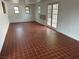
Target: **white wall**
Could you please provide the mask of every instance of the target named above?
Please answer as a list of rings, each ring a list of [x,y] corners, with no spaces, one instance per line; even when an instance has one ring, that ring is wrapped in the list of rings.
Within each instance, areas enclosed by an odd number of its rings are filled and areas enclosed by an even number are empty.
[[[8,15],[3,13],[2,4],[1,5],[1,0],[0,1],[0,53],[5,39],[6,35],[9,25]]]
[[[59,11],[58,24],[58,28],[57,29],[58,31],[63,33],[79,41],[79,0],[63,0],[61,3],[60,10]]]
[[[10,22],[21,22],[34,21],[34,15],[32,10],[34,9],[34,7],[33,9],[34,5],[28,5],[23,2],[23,1],[19,3],[12,3],[7,1],[8,5],[8,14]],[[20,7],[19,8],[20,13],[19,14],[15,14],[14,11],[13,7],[15,7],[16,6]],[[25,11],[25,6],[30,6],[30,14],[26,14]]]
[[[38,4],[36,4],[36,9],[39,4],[41,7],[41,14],[43,14],[47,16],[47,7],[49,3],[53,3],[58,2],[59,4],[59,11],[58,20],[58,24],[56,25],[58,25],[56,30],[60,32],[73,38],[77,40],[79,40],[79,0],[40,0],[42,1]],[[47,25],[47,21],[46,20],[42,20],[40,19],[38,14],[37,13],[37,9],[36,12],[36,21],[42,24]]]

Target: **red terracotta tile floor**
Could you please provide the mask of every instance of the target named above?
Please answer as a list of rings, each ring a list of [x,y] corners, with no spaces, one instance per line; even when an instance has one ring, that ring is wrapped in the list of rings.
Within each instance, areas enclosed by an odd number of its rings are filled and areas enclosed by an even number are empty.
[[[10,24],[10,27],[8,32],[6,38],[2,51],[0,55],[0,59],[79,59],[79,42],[66,36],[55,31],[39,24],[35,23],[18,23],[14,24]]]

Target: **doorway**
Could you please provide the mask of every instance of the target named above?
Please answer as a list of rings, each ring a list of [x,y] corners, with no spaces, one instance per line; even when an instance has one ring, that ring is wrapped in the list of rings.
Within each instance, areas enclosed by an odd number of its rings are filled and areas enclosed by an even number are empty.
[[[53,4],[49,4],[48,7],[48,18],[47,22],[48,26],[50,26],[56,28],[57,28],[57,22],[58,12],[58,8],[59,4],[57,3]]]

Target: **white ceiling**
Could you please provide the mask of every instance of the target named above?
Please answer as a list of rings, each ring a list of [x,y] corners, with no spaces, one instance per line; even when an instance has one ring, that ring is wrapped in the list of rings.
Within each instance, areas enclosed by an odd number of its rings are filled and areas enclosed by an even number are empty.
[[[26,3],[30,3],[33,4],[41,1],[39,0],[4,0],[7,1],[11,1],[13,3],[20,3],[18,2],[22,1]]]
[[[19,3],[19,0],[12,0],[12,3]]]

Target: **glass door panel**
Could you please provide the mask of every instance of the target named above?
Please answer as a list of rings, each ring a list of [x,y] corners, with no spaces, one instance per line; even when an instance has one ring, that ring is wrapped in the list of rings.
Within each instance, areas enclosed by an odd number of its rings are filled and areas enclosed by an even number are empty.
[[[52,16],[51,18],[52,14],[51,12],[52,10],[52,5],[48,5],[48,18],[47,23],[50,27],[51,25],[52,20],[51,22],[52,18]]]
[[[48,17],[47,24],[52,27],[56,28],[57,26],[57,22],[58,10],[58,4],[52,4],[48,5]]]
[[[53,4],[52,15],[52,27],[56,28],[57,26],[57,22],[58,10],[58,4]]]

